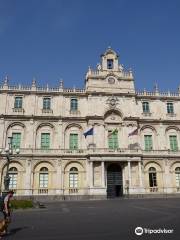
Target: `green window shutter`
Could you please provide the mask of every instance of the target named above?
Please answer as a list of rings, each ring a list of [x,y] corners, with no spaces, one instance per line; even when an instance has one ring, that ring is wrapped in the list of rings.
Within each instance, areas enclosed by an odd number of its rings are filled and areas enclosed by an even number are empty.
[[[71,106],[70,107],[71,111],[77,111],[78,109],[78,100],[75,98],[71,98]]]
[[[112,133],[108,138],[108,145],[110,149],[117,149],[119,147],[118,144],[118,131],[116,131]],[[112,131],[109,131],[109,135],[111,132]]]
[[[147,151],[148,151],[152,150],[152,146],[153,148],[152,143],[152,135],[144,135],[145,149]]]
[[[22,108],[22,97],[15,97],[14,108]]]
[[[21,142],[21,133],[12,133],[12,147],[15,149],[20,148]]]
[[[171,135],[170,137],[169,135],[170,145],[170,150],[175,151],[179,150],[178,149],[178,147],[177,136],[173,135]]]
[[[78,134],[70,134],[69,144],[69,148],[72,149],[78,149]]]
[[[50,133],[42,133],[41,136],[41,149],[49,149],[50,147]]]

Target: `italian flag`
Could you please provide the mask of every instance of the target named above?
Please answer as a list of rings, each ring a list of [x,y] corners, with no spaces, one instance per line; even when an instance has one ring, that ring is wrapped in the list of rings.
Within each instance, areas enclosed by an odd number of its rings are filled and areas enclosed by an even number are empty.
[[[109,131],[108,136],[108,138],[112,136],[113,134],[118,132],[118,129],[117,128],[111,131]]]

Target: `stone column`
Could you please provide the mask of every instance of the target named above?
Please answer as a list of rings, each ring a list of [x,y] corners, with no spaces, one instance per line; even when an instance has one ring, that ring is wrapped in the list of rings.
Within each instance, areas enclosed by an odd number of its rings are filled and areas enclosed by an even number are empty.
[[[65,193],[65,192],[64,186],[65,188],[64,184],[65,172],[65,170],[63,168],[62,163],[61,161],[61,191],[63,196]]]
[[[31,167],[32,163],[30,159],[26,160],[26,171],[24,175],[25,175],[24,178],[24,186],[25,190],[24,194],[27,195],[32,195],[32,180],[31,175],[32,177],[31,172]],[[21,192],[20,194],[22,194]]]
[[[61,177],[62,171],[61,160],[59,160],[57,161],[56,174],[56,194],[61,194],[62,190],[62,181]]]
[[[101,182],[103,189],[105,186],[105,172],[104,165],[104,161],[102,161],[101,164]]]
[[[89,166],[89,163],[87,159],[86,161],[86,187],[89,188],[90,184],[89,179],[90,179],[89,175],[90,176],[89,168],[90,170]]]
[[[142,172],[141,163],[139,160],[138,164],[139,176],[139,185],[141,189],[143,187],[142,176]]]
[[[164,187],[164,189],[165,193],[171,193],[175,190],[173,188],[171,174],[173,173],[170,173],[170,162],[167,158],[165,161],[164,159],[164,172],[162,172],[162,179]]]
[[[93,162],[91,162],[93,161],[89,162],[89,171],[90,175],[89,173],[90,180],[89,178],[89,185],[91,189],[93,186],[93,174],[94,176],[93,171]]]
[[[128,177],[129,183],[129,187],[130,189],[132,184],[131,179],[131,165],[129,160],[128,163]]]

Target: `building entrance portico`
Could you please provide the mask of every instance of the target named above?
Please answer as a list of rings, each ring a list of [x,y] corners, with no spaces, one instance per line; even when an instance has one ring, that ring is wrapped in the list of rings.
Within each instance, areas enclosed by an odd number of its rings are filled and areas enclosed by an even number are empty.
[[[107,197],[110,198],[121,197],[123,194],[123,184],[122,169],[120,165],[115,163],[111,163],[107,168]]]

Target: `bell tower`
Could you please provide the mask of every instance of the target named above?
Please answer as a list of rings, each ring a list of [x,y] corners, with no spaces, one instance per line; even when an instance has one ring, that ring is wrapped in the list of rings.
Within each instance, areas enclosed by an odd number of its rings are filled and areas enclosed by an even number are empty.
[[[102,63],[101,61],[102,70],[113,71],[117,71],[119,70],[118,57],[119,57],[116,52],[112,49],[110,48],[112,47],[108,47],[108,48],[105,52],[105,53],[101,55]]]
[[[104,54],[101,55],[101,63],[96,65],[98,66],[97,67],[94,71],[90,66],[86,74],[85,84],[86,86],[86,90],[92,92],[106,92],[114,94],[117,93],[133,93],[135,92],[134,85],[134,80],[133,75],[131,70],[125,70],[122,64],[119,63],[119,57],[117,53],[110,47],[108,47]]]

